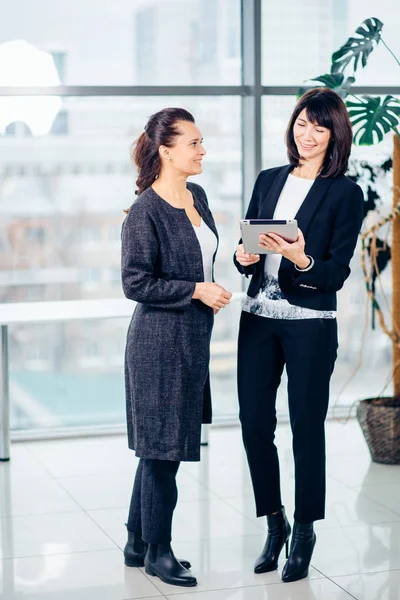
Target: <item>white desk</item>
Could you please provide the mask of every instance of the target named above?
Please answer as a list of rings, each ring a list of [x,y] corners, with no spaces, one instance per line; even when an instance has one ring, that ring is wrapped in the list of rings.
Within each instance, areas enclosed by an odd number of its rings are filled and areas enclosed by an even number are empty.
[[[9,383],[8,327],[16,324],[81,320],[123,317],[131,317],[136,303],[124,298],[120,299],[113,299],[64,301],[6,304],[0,305],[1,349],[1,361],[0,412],[0,461],[8,461],[10,457],[10,406]],[[232,300],[238,300],[243,297],[243,293],[233,294]]]
[[[10,411],[9,376],[8,329],[10,325],[46,322],[52,322],[123,317],[131,316],[135,305],[133,301],[124,298],[120,299],[85,300],[4,304],[0,306],[1,346],[1,353],[0,424],[0,461],[8,461],[10,457]]]

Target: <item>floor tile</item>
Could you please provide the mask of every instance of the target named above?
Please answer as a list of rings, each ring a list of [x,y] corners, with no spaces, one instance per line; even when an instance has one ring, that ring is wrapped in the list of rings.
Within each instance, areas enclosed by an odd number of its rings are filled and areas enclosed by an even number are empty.
[[[123,549],[127,540],[127,534],[125,524],[128,517],[129,506],[128,505],[124,508],[105,509],[89,511],[87,513],[90,517],[114,542],[119,548]]]
[[[206,479],[205,480],[206,486],[201,480],[195,479],[183,470],[178,471],[177,482],[179,502],[190,502],[198,500],[201,500],[213,497],[217,498],[214,487],[212,487],[212,491]]]
[[[5,480],[10,477],[12,472],[12,479],[20,479],[24,480],[27,477],[49,477],[50,475],[44,465],[32,454],[27,445],[18,443],[13,443],[11,446],[11,458],[9,462],[0,462],[0,476]]]
[[[210,445],[202,450],[201,462],[195,463],[182,463],[181,469],[197,480],[203,485],[221,498],[234,497],[240,495],[252,495],[252,488],[248,465],[241,437],[240,428],[221,429],[221,437],[216,438],[210,435]]]
[[[182,463],[182,468],[196,471],[196,467],[201,467],[202,462],[209,460],[208,469],[210,465],[229,466],[236,465],[246,462],[246,456],[243,445],[240,427],[230,427],[226,428],[210,429],[209,444],[207,447],[202,447],[201,462],[193,463]]]
[[[350,600],[351,596],[331,581],[324,579],[318,579],[316,580],[305,580],[298,582],[287,584],[280,583],[254,587],[246,587],[235,589],[212,591],[208,591],[197,593],[187,593],[179,596],[181,600],[290,600]],[[167,598],[172,599],[175,595],[168,593]]]
[[[174,519],[173,544],[176,555],[191,560],[199,585],[193,590],[164,585],[159,579],[147,576],[143,570],[124,568],[122,550],[126,542],[126,522],[133,480],[138,460],[127,447],[125,435],[94,438],[12,444],[12,462],[0,465],[0,546],[3,558],[1,565],[0,590],[6,600],[18,600],[30,595],[41,600],[120,600],[181,596],[209,596],[206,600],[222,600],[236,596],[245,596],[249,600],[325,599],[400,600],[400,578],[400,466],[379,465],[372,463],[357,422],[351,420],[346,426],[330,421],[327,425],[327,496],[326,519],[316,524],[317,540],[309,580],[284,585],[279,577],[286,558],[282,552],[278,571],[260,576],[253,574],[253,564],[265,542],[266,518],[256,519],[252,487],[239,427],[210,430],[210,446],[202,448],[202,462],[182,463],[178,476],[179,501]],[[292,522],[294,491],[294,473],[290,426],[281,424],[276,432],[281,466],[282,494],[288,516]]]
[[[175,543],[183,541],[194,541],[212,538],[216,539],[237,536],[260,534],[260,528],[255,524],[219,499],[211,499],[178,503],[174,516],[172,537]],[[124,525],[128,514],[128,507],[125,508],[89,511],[90,516],[115,542],[121,548],[126,544],[126,530]]]
[[[326,519],[316,522],[316,530],[323,529],[350,526],[361,523],[379,523],[399,521],[399,513],[394,512],[394,508],[390,509],[389,503],[394,507],[396,502],[396,494],[391,495],[386,507],[379,503],[380,494],[379,489],[371,491],[371,497],[361,491],[368,488],[360,488],[360,491],[354,490],[328,479],[327,485],[326,508]],[[256,512],[254,498],[247,496],[242,496],[235,498],[228,498],[224,501],[266,531],[267,527],[266,518],[256,518]],[[286,513],[290,522],[293,523],[294,503],[294,481],[288,481],[282,480],[282,497],[285,503]],[[400,489],[397,496],[400,497]]]
[[[359,600],[398,600],[400,597],[400,570],[382,572],[367,574],[361,574],[342,577],[336,577],[332,580],[339,585]]]
[[[84,510],[95,510],[113,508],[120,508],[129,506],[134,478],[131,474],[126,473],[115,475],[111,474],[103,475],[88,475],[76,477],[58,478],[59,482]],[[207,498],[213,496],[212,492],[204,487],[198,480],[194,479],[184,472],[180,472],[177,477],[177,481],[179,497],[179,502],[184,502]]]
[[[327,473],[338,481],[350,487],[372,486],[377,485],[395,483],[400,483],[400,466],[384,465],[373,463],[369,455],[365,454],[350,455],[339,455],[335,456],[328,454],[327,459]]]
[[[360,455],[369,456],[369,452],[365,440],[358,422],[356,419],[351,419],[344,425],[344,419],[340,421],[333,420],[327,421],[326,432],[326,445],[330,456],[344,455],[346,456],[355,454]]]
[[[121,473],[128,473],[132,478],[135,472],[138,460],[132,451],[128,449],[125,436],[114,436],[106,438],[99,438],[32,442],[26,445],[32,453],[46,468],[54,477],[58,478],[83,475],[98,474],[103,475]]]
[[[341,487],[328,486],[327,492],[326,509],[326,518],[316,524],[318,529],[327,528],[345,527],[355,525],[361,523],[369,524],[382,523],[389,523],[395,521],[400,521],[400,516],[391,510],[374,501],[366,495],[355,490]]]
[[[318,531],[317,541],[312,560],[312,565],[326,576],[330,577],[382,571],[392,569],[400,569],[400,522],[371,525],[362,525],[332,529],[323,529]]]
[[[0,473],[0,493],[1,497],[0,506],[0,517],[58,513],[71,512],[78,512],[82,509],[78,505],[56,480],[49,476],[32,478],[26,477],[25,479],[17,478],[15,480],[13,472],[11,480],[5,479],[2,473]]]
[[[212,457],[207,461],[203,461],[203,463],[196,468],[196,472],[187,470],[187,472],[194,478],[220,498],[226,498],[235,497],[239,495],[253,495],[253,490],[247,462],[242,461],[228,465],[222,465],[213,462]]]
[[[129,569],[124,566],[122,552],[118,550],[112,550],[71,554],[63,554],[6,560],[0,563],[0,578],[2,582],[1,596],[2,600],[21,600],[26,597],[41,600],[123,600],[137,598],[150,598],[160,596],[160,592],[144,574],[138,569]]]
[[[198,580],[196,591],[214,590],[228,588],[255,586],[261,586],[276,583],[282,583],[280,575],[286,560],[283,552],[279,562],[279,570],[269,573],[258,575],[254,574],[254,563],[262,549],[265,541],[265,535],[232,538],[204,540],[196,542],[186,542],[174,543],[174,551],[177,556],[190,560],[192,566],[191,570]],[[175,594],[184,594],[186,590],[165,584],[156,577],[150,579],[164,595]],[[323,576],[311,567],[310,572],[310,578],[318,578]]]
[[[173,537],[174,541],[193,541],[212,538],[215,539],[236,536],[256,535],[260,533],[259,527],[243,515],[241,515],[223,501],[218,499],[213,499],[209,500],[201,500],[189,503],[178,503],[173,524]]]
[[[360,496],[369,498],[377,503],[386,507],[395,513],[400,516],[400,483],[396,484],[382,484],[378,486],[367,486],[362,488],[358,488],[357,492]]]
[[[124,507],[129,504],[134,477],[126,473],[115,475],[111,474],[101,475],[81,475],[77,477],[64,477],[57,479],[60,484],[84,510],[94,510],[98,509]]]
[[[115,545],[85,513],[66,513],[54,515],[35,515],[0,519],[0,553],[3,558],[12,558],[58,554],[115,548]]]

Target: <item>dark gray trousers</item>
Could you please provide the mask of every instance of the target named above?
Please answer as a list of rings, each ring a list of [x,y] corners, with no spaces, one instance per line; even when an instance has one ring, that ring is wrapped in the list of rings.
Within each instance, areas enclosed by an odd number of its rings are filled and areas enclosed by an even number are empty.
[[[176,476],[180,463],[175,461],[171,461],[151,459],[140,459],[134,482],[127,526],[128,531],[133,532],[141,536],[144,542],[156,544],[171,542],[172,519],[178,496],[176,481]]]

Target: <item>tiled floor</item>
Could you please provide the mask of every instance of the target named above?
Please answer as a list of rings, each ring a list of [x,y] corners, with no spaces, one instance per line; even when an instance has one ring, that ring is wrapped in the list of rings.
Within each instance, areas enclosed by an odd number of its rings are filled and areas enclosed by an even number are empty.
[[[328,460],[327,519],[316,526],[318,539],[308,580],[284,585],[279,577],[284,561],[283,554],[278,572],[255,576],[252,566],[265,540],[265,519],[255,519],[251,485],[238,428],[210,430],[210,447],[203,449],[202,463],[183,463],[178,477],[180,498],[174,521],[174,548],[177,555],[190,559],[200,585],[191,590],[165,585],[158,579],[147,576],[142,569],[124,568],[122,551],[125,541],[125,523],[136,462],[123,437],[13,444],[11,463],[0,465],[0,596],[2,600],[29,598],[33,600],[123,600],[146,598],[170,598],[179,595],[180,600],[336,600],[400,600],[400,468],[372,464],[356,421],[345,425],[330,421],[327,425]],[[283,497],[290,516],[293,511],[293,472],[290,431],[287,425],[281,425],[277,436],[281,459]]]

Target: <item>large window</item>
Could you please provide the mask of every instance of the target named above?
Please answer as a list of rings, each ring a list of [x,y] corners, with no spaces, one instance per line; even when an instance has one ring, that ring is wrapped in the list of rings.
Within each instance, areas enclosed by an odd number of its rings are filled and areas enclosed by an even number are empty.
[[[69,130],[62,136],[51,133],[40,138],[30,135],[0,136],[0,153],[2,181],[0,192],[0,245],[5,248],[0,269],[0,293],[2,303],[36,301],[117,298],[122,296],[120,276],[120,230],[125,215],[123,210],[134,202],[135,172],[130,160],[130,146],[143,127],[149,115],[167,105],[184,106],[194,114],[203,134],[206,151],[204,174],[195,180],[206,188],[221,239],[216,271],[216,279],[229,290],[240,291],[241,281],[232,264],[232,254],[239,235],[238,222],[241,215],[241,122],[239,97],[201,97],[109,98],[64,98],[63,107]],[[128,319],[93,322],[86,321],[43,325],[22,325],[10,327],[11,385],[13,428],[117,424],[124,421],[123,354]],[[235,415],[235,349],[239,304],[216,319],[212,353],[215,413],[221,415]]]
[[[228,266],[238,235],[238,219],[241,213],[241,178],[240,101],[238,97],[205,97],[153,98],[65,98],[62,105],[69,124],[67,133],[62,136],[50,134],[39,138],[31,135],[15,136],[0,135],[0,171],[2,178],[0,193],[0,244],[7,250],[2,261],[0,275],[0,293],[2,302],[30,301],[32,292],[35,300],[65,300],[121,296],[121,285],[114,272],[120,265],[120,230],[124,215],[123,209],[131,205],[135,197],[135,171],[130,159],[130,146],[142,129],[149,115],[167,105],[183,106],[193,112],[203,134],[206,151],[204,174],[195,180],[206,188],[222,239],[216,272],[225,285],[238,290],[238,279]]]
[[[331,53],[349,37],[365,17],[374,16],[384,21],[384,38],[398,56],[400,11],[391,0],[381,0],[378,11],[373,0],[264,0],[70,0],[66,2],[14,0],[7,9],[7,18],[0,21],[0,302],[4,303],[121,298],[120,265],[120,232],[124,214],[135,198],[135,172],[130,160],[130,147],[152,113],[166,106],[183,106],[193,113],[205,139],[204,174],[195,179],[206,189],[221,237],[215,278],[230,291],[241,292],[248,282],[237,275],[231,260],[239,235],[238,219],[243,216],[258,169],[286,163],[284,133],[296,99],[293,90],[309,78],[329,71]],[[10,326],[10,356],[12,423],[13,429],[121,425],[124,421],[123,356],[128,318],[93,321],[82,319],[75,322]],[[332,403],[359,363],[360,349],[364,346],[364,365],[340,396],[341,409],[350,406],[354,400],[381,392],[389,373],[390,345],[378,327],[364,336],[365,295],[358,248],[352,264],[353,274],[339,298],[340,352],[332,387]],[[236,374],[236,338],[241,305],[237,300],[217,317],[210,352],[215,419],[237,419]],[[371,56],[368,67],[357,79],[358,85],[397,85],[396,65],[382,44]],[[391,152],[390,139],[377,150],[354,150],[354,159],[379,160]],[[279,392],[278,413],[287,417],[285,385]],[[281,90],[265,90],[259,114],[260,80],[263,86],[281,86]],[[33,88],[16,99],[13,86]],[[383,277],[390,298],[390,270]],[[63,87],[45,95],[47,85]],[[32,52],[40,54],[39,66],[32,61]],[[262,61],[253,60],[255,51]]]
[[[0,43],[22,39],[52,54],[63,85],[159,85],[239,84],[241,76],[240,45],[240,0],[70,0],[66,2],[50,0],[14,0],[7,4],[7,17],[0,20]]]
[[[329,70],[331,54],[337,41],[336,34],[342,26],[342,15],[336,16],[338,12],[338,5],[343,4],[342,0],[286,0],[284,6],[280,0],[262,0],[262,19],[263,33],[262,62],[263,66],[262,73],[264,85],[295,85],[312,76],[320,74]]]
[[[297,85],[310,78],[329,72],[332,52],[338,49],[365,19],[372,17],[379,18],[384,24],[383,37],[396,55],[400,56],[400,40],[398,34],[400,23],[400,9],[392,0],[382,0],[378,3],[373,0],[286,0],[283,7],[281,0],[262,0],[263,47],[262,54],[262,76],[264,85]],[[398,69],[392,57],[381,42],[368,61],[368,68],[357,76],[357,85],[399,85]]]

